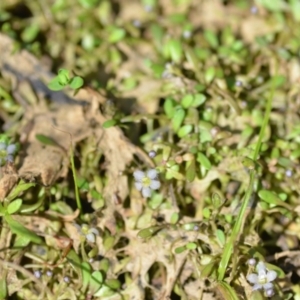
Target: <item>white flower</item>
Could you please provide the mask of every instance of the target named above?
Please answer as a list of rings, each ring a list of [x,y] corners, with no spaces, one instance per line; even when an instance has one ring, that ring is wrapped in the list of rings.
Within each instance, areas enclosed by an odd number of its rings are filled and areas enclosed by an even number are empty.
[[[155,190],[159,189],[161,185],[159,180],[157,180],[157,172],[155,169],[151,169],[147,171],[147,175],[144,171],[136,170],[133,174],[133,175],[135,179],[135,186],[137,190],[141,191],[144,198],[147,198],[151,196],[151,190]]]
[[[273,290],[273,285],[272,281],[276,280],[277,274],[274,270],[268,270],[263,262],[258,262],[257,266],[256,267],[257,274],[253,273],[247,276],[247,280],[253,285],[252,289],[255,290],[264,289],[265,291],[272,290]]]
[[[86,224],[82,224],[81,226],[77,224],[74,224],[74,225],[77,229],[79,233],[83,238],[87,240],[91,243],[95,243],[96,239],[96,236],[99,235],[99,231],[95,228],[91,228]]]
[[[0,142],[0,167],[6,161],[13,162],[14,158],[14,154],[16,151],[16,146],[15,144],[11,144],[7,145],[6,143],[2,142]]]

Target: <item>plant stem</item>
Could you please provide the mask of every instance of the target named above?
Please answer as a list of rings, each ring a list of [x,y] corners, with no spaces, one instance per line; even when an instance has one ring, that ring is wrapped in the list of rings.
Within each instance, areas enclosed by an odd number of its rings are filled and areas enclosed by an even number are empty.
[[[231,235],[228,240],[225,246],[218,270],[218,280],[223,280],[230,259],[233,251],[233,248],[236,242],[243,230],[246,217],[246,210],[248,206],[250,199],[254,189],[254,185],[256,176],[256,171],[251,169],[250,174],[250,178],[249,187],[243,198],[241,208],[235,224],[234,225]],[[271,91],[267,103],[266,107],[266,111],[260,131],[258,141],[254,153],[253,159],[255,162],[258,158],[259,153],[264,135],[265,130],[268,124],[270,116],[275,89],[274,82],[271,87]]]
[[[77,178],[75,167],[74,161],[73,148],[73,146],[71,142],[70,153],[70,159],[72,172],[74,181],[75,189],[75,195],[77,206],[80,211],[80,215],[82,212],[82,207],[79,194]]]

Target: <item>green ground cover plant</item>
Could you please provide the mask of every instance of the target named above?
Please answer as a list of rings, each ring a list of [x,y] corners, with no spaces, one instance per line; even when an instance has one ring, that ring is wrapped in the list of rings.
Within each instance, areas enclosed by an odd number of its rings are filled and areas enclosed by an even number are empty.
[[[230,0],[134,0],[130,1],[86,0],[56,0],[34,1],[5,0],[0,3],[0,268],[0,299],[138,299],[226,299],[300,299],[299,269],[300,209],[299,191],[300,121],[299,113],[300,101],[300,6],[297,0]]]

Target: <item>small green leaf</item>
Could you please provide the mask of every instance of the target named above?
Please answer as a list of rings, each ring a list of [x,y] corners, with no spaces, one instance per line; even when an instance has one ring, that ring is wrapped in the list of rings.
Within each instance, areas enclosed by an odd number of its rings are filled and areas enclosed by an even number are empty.
[[[106,251],[110,250],[114,245],[115,239],[115,237],[113,236],[108,236],[104,239],[103,246],[105,250]]]
[[[121,286],[121,284],[119,280],[115,279],[107,279],[105,282],[106,285],[110,288],[116,290],[120,288]]]
[[[174,62],[178,63],[181,61],[183,53],[182,45],[180,41],[176,39],[169,39],[167,43],[167,47],[169,55],[169,56]]]
[[[115,126],[118,122],[117,120],[113,119],[105,121],[102,125],[102,127],[107,129],[108,128]]]
[[[58,91],[62,90],[65,86],[66,85],[62,85],[59,81],[59,79],[60,78],[56,77],[54,78],[48,83],[48,87],[49,89],[54,91]]]
[[[169,98],[167,98],[164,103],[164,110],[168,118],[171,119],[173,116],[175,111],[174,106],[175,108],[175,103],[173,99]]]
[[[193,125],[188,124],[183,126],[179,129],[178,134],[178,135],[181,139],[182,138],[188,135],[193,129]]]
[[[58,72],[57,79],[58,77],[59,82],[62,86],[66,86],[69,83],[70,79],[69,75],[69,71],[65,69],[60,69]]]
[[[182,246],[175,248],[174,252],[177,254],[179,254],[185,251],[186,251],[186,246]]]
[[[121,40],[125,37],[126,33],[124,29],[122,28],[113,28],[108,38],[108,41],[111,43],[115,43]]]
[[[218,193],[214,193],[212,197],[212,203],[215,209],[219,209],[221,205],[222,205],[224,201],[221,198]]]
[[[266,299],[259,290],[256,290],[252,292],[249,300],[264,300]]]
[[[187,249],[190,250],[195,250],[197,248],[197,244],[193,242],[189,242],[186,246]]]
[[[179,172],[179,166],[177,165],[175,165],[167,169],[166,174],[166,179],[169,180],[173,178],[177,179],[178,180],[184,180],[184,176]]]
[[[102,285],[104,280],[103,277],[102,273],[99,271],[95,271],[91,274],[90,281],[90,290],[94,293],[95,293],[100,289]]]
[[[300,2],[297,0],[289,0],[291,8],[291,13],[292,13],[294,18],[296,22],[300,22]]]
[[[29,43],[33,41],[37,36],[40,30],[39,26],[38,25],[33,23],[32,25],[25,27],[24,31],[22,32],[21,37],[24,42]]]
[[[37,244],[42,244],[43,242],[41,238],[33,232],[29,230],[11,217],[10,215],[5,215],[4,218],[13,233],[14,233],[18,236],[23,236],[27,238],[33,242]]]
[[[211,210],[207,207],[205,207],[202,211],[203,216],[205,219],[209,219],[211,216]]]
[[[236,293],[234,289],[227,283],[222,281],[219,281],[217,284],[217,288],[224,299],[229,300],[239,300],[239,298]]]
[[[188,108],[191,106],[194,100],[194,98],[192,94],[188,94],[186,95],[182,98],[181,103],[182,107],[187,109]]]
[[[79,256],[75,251],[76,250],[71,249],[68,253],[67,255],[67,259],[68,261],[75,270],[80,278],[80,276],[82,276],[81,264],[81,260]]]
[[[224,232],[220,229],[217,229],[216,231],[216,235],[218,240],[222,247],[224,247],[226,239]]]
[[[117,294],[116,293],[114,290],[109,288],[108,286],[104,285],[93,295],[98,299],[106,299],[113,295]]]
[[[267,203],[272,204],[279,206],[285,207],[286,208],[291,211],[294,209],[288,204],[283,201],[273,192],[266,190],[260,190],[258,193],[258,195],[260,198],[261,199]]]
[[[138,237],[144,239],[150,238],[151,237],[157,233],[161,228],[158,226],[153,226],[151,227],[145,228],[139,231],[138,233]]]
[[[202,278],[208,278],[208,277],[212,278],[216,278],[217,274],[217,270],[216,263],[217,262],[213,261],[201,267],[200,268],[201,275],[199,276]]]
[[[203,153],[199,152],[197,155],[197,160],[205,169],[210,170],[211,168],[211,164],[209,160]]]
[[[17,199],[15,200],[10,203],[9,204],[7,208],[8,215],[9,213],[10,215],[15,213],[21,208],[22,204],[22,199]]]
[[[35,136],[38,141],[46,145],[56,146],[60,147],[58,143],[50,137],[46,136],[42,134],[36,134]]]
[[[272,77],[270,81],[270,85],[274,87],[276,90],[276,88],[280,88],[286,81],[286,77],[282,75],[277,75],[273,77]]]
[[[205,79],[207,83],[209,83],[214,79],[215,75],[215,69],[214,67],[210,67],[206,70],[205,75]]]
[[[4,274],[1,275],[4,277],[0,279],[0,300],[8,299],[7,298],[7,284],[6,279]]]
[[[216,33],[212,32],[214,31],[209,30],[205,30],[204,32],[204,36],[205,38],[212,48],[217,48],[219,44],[218,39]]]
[[[107,273],[108,269],[109,271],[110,264],[109,260],[107,258],[103,258],[100,262],[99,266],[99,270],[101,270],[105,273]]]
[[[82,77],[76,76],[71,79],[69,84],[72,89],[76,90],[82,87],[84,83],[83,79],[81,78]]]
[[[86,262],[82,262],[81,266],[82,274],[82,283],[81,290],[85,292],[89,284],[91,276],[91,272],[92,270],[90,264]]]
[[[17,186],[13,189],[7,197],[8,201],[11,201],[18,197],[21,192],[25,191],[34,186],[35,186],[35,183],[25,183],[24,181],[20,181]]]
[[[184,109],[180,108],[177,108],[174,115],[172,119],[172,126],[174,131],[177,132],[179,129],[181,125],[182,124],[186,114],[185,113]]]
[[[179,218],[179,214],[175,212],[174,212],[171,217],[170,219],[170,223],[172,224],[176,224],[178,222]]]
[[[196,175],[196,171],[195,160],[193,159],[191,160],[186,162],[186,179],[190,182],[191,182],[195,179]]]
[[[88,253],[88,257],[91,258],[93,258],[97,256],[99,252],[99,250],[97,246],[94,246]]]
[[[28,246],[30,242],[30,239],[26,238],[28,237],[22,236],[16,236],[16,238],[13,245],[15,246],[13,247],[17,249],[20,248],[24,248]]]
[[[191,106],[196,108],[197,107],[198,107],[203,104],[206,100],[206,96],[203,94],[199,93],[195,95],[194,94],[194,99]]]
[[[254,162],[251,158],[247,157],[245,157],[242,159],[242,163],[244,167],[250,170],[256,169],[255,168],[256,165],[255,160]]]

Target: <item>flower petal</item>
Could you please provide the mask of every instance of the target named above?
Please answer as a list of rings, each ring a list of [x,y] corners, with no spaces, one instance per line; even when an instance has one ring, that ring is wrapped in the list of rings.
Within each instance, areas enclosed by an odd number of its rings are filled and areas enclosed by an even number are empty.
[[[76,228],[79,233],[81,233],[81,226],[79,224],[75,223],[74,224],[75,229]]]
[[[86,238],[89,242],[94,243],[95,243],[95,235],[92,233],[88,233],[86,236]]]
[[[151,189],[156,190],[160,188],[161,184],[158,180],[151,180],[150,187]]]
[[[99,233],[98,229],[94,228],[90,228],[89,231],[89,233],[91,233],[97,236],[99,235]]]
[[[262,272],[260,273],[266,272],[266,267],[264,263],[265,262],[260,262],[262,261],[258,262],[257,266],[256,267],[257,272],[259,273]]]
[[[273,289],[273,284],[269,282],[265,284],[264,283],[263,287],[265,291],[268,290]]]
[[[11,144],[7,146],[6,150],[8,154],[14,154],[14,153],[16,150],[16,145],[15,144]]]
[[[10,155],[10,154],[6,156],[5,159],[6,161],[13,162],[14,160],[13,155]]]
[[[147,177],[151,179],[155,179],[157,177],[157,173],[158,174],[156,169],[151,169],[147,171]]]
[[[270,272],[269,270],[266,276],[267,277],[267,281],[270,282],[276,279],[277,278],[277,274],[274,270],[270,270]]]
[[[262,289],[263,286],[261,284],[257,283],[258,284],[255,284],[252,288],[253,291],[257,290]]]
[[[143,181],[141,180],[145,177],[145,173],[144,172],[140,170],[135,170],[137,171],[134,171],[133,175],[136,181]]]
[[[252,284],[254,284],[258,283],[258,275],[254,273],[252,273],[247,276],[247,280]]]
[[[143,187],[143,184],[140,182],[135,182],[135,186],[138,191],[141,191]]]
[[[143,197],[146,198],[150,197],[151,195],[151,189],[148,187],[143,187],[142,192]]]

